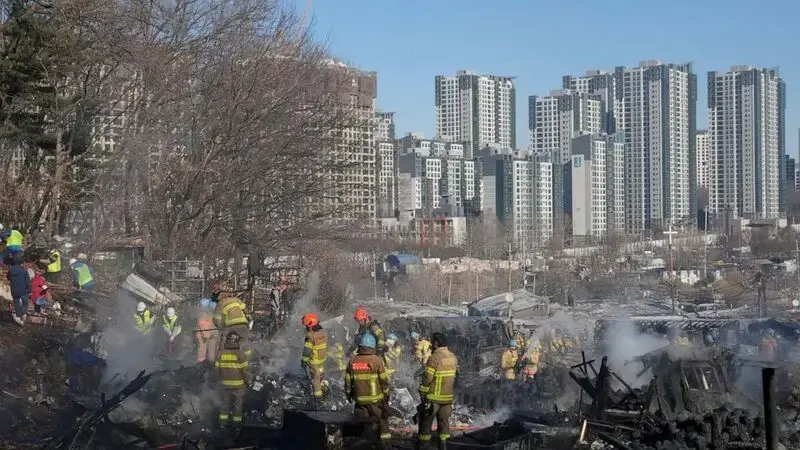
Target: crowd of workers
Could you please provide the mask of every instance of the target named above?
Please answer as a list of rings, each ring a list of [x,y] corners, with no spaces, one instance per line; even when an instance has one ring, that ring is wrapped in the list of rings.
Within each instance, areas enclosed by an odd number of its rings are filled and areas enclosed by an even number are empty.
[[[49,284],[60,283],[63,276],[62,269],[62,254],[60,249],[51,247],[45,233],[44,227],[40,226],[30,234],[30,244],[25,246],[26,236],[18,227],[7,229],[0,223],[0,264],[7,269],[7,278],[9,282],[12,301],[11,315],[14,322],[21,326],[25,325],[30,309],[39,314],[43,309],[59,305],[53,302]],[[92,291],[95,284],[94,273],[87,263],[88,258],[86,254],[80,253],[69,261],[73,289],[80,291]]]

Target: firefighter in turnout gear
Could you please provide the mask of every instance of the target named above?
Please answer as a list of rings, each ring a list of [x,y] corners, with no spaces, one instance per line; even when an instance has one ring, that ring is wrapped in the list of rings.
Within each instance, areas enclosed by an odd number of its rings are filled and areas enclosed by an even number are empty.
[[[307,313],[302,318],[302,323],[306,329],[301,365],[303,369],[308,375],[311,380],[314,398],[318,401],[322,401],[324,393],[323,391],[322,382],[324,371],[324,367],[327,357],[328,338],[326,333],[320,324],[317,314],[313,313]]]
[[[532,381],[537,373],[541,355],[541,343],[537,340],[533,340],[525,352],[523,359],[523,365],[521,373],[521,376],[524,381]]]
[[[151,333],[155,320],[155,316],[152,312],[146,305],[144,302],[139,302],[137,305],[136,311],[133,316],[137,330],[141,333],[142,336],[147,336]]]
[[[353,345],[351,346],[350,353],[354,355],[360,342],[361,338],[364,334],[372,334],[376,341],[376,351],[378,355],[382,355],[385,349],[385,339],[383,330],[377,320],[372,320],[367,311],[363,308],[358,308],[355,312],[354,319],[358,324],[358,328]]]
[[[517,348],[517,341],[512,339],[509,343],[508,348],[503,353],[501,357],[501,368],[504,372],[504,375],[507,380],[516,380],[516,375],[517,365],[519,361],[519,356]]]
[[[378,434],[381,445],[391,438],[388,423],[388,416],[386,406],[391,390],[389,379],[383,360],[376,352],[376,339],[371,333],[365,333],[361,338],[356,355],[350,361],[346,370],[345,381],[345,391],[350,402],[355,402],[354,412],[357,416],[365,418],[378,418]]]
[[[343,379],[347,366],[345,359],[344,347],[342,343],[336,343],[330,350],[328,353],[328,366],[330,370],[331,377],[339,380]]]
[[[454,393],[458,367],[457,357],[448,349],[445,336],[440,333],[434,333],[432,337],[433,351],[425,367],[424,378],[419,388],[419,393],[423,403],[422,412],[419,419],[418,439],[416,444],[419,449],[423,443],[431,441],[433,423],[435,418],[437,423],[438,437],[438,450],[445,450],[447,441],[450,437],[450,427],[449,420],[453,410],[452,405],[454,401]]]
[[[222,350],[215,364],[219,371],[222,386],[225,392],[225,403],[219,414],[219,421],[221,426],[235,425],[240,426],[243,420],[243,415],[244,398],[250,379],[248,358],[240,347],[241,336],[235,331],[228,331],[225,337]]]
[[[219,332],[214,325],[212,316],[213,310],[211,299],[203,298],[200,303],[196,325],[195,338],[197,342],[197,362],[202,363],[207,361],[213,363],[216,359],[217,352],[219,347]]]
[[[384,354],[384,359],[387,371],[391,380],[396,372],[402,355],[402,346],[398,342],[397,336],[393,333],[389,333],[386,338],[386,351]]]
[[[431,353],[431,345],[430,341],[424,338],[417,332],[412,332],[411,336],[414,341],[414,359],[420,364],[424,367]]]
[[[249,358],[251,354],[251,350],[249,346],[249,338],[250,324],[246,312],[246,305],[240,298],[236,297],[233,291],[233,285],[229,282],[217,283],[216,290],[217,303],[213,317],[213,321],[217,329],[221,330],[221,335],[226,336],[229,331],[236,331],[240,338],[239,346],[243,353]]]

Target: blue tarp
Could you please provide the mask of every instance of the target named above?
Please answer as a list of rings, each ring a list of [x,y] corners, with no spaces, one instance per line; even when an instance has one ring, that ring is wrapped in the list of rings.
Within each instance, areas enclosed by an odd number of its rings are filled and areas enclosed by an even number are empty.
[[[421,259],[415,255],[411,254],[395,254],[389,255],[386,259],[387,263],[392,267],[396,267],[398,268],[405,267],[411,265],[421,265]]]

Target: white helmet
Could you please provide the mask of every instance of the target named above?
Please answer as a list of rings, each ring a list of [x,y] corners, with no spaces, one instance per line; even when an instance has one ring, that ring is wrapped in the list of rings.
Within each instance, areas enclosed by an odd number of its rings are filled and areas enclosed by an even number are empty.
[[[77,259],[81,261],[86,261],[88,258],[86,254],[84,253],[80,253],[77,255]]]
[[[140,302],[137,304],[136,311],[140,313],[145,311],[146,309],[146,305],[144,302]]]
[[[78,262],[77,259],[73,258],[72,257],[69,261],[69,265],[73,265],[77,263]]]
[[[4,226],[1,222],[0,225],[0,231],[4,230]]]
[[[167,310],[166,315],[168,318],[172,318],[175,317],[176,313],[175,309],[173,307],[169,307]]]

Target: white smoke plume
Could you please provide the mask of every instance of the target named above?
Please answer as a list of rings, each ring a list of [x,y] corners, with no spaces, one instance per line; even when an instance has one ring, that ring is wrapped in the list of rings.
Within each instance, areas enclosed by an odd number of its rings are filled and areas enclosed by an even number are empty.
[[[471,426],[478,428],[489,427],[497,423],[502,423],[512,418],[513,413],[510,407],[504,407],[478,416],[472,421]]]
[[[655,350],[670,345],[666,338],[640,332],[632,321],[625,319],[614,321],[613,325],[606,330],[603,342],[608,358],[608,363],[613,371],[632,387],[639,387],[649,382],[653,375],[648,372],[640,374],[644,368],[643,364],[634,359]]]

